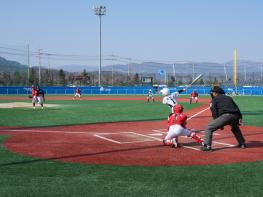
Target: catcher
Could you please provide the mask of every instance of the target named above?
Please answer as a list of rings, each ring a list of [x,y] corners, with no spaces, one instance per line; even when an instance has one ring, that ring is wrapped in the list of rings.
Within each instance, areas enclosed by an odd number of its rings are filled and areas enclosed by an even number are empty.
[[[182,105],[180,104],[176,104],[173,108],[174,113],[171,113],[168,118],[168,132],[166,136],[163,141],[164,146],[165,145],[168,145],[174,147],[180,147],[180,145],[178,141],[178,136],[185,136],[190,137],[195,141],[198,143],[203,144],[203,139],[190,129],[186,128],[187,121],[187,117],[186,115],[182,113],[184,109]]]

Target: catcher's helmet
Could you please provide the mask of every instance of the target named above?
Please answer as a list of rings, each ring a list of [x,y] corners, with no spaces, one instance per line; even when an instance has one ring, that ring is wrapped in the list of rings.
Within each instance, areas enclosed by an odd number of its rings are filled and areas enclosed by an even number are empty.
[[[182,113],[184,109],[184,107],[180,104],[175,104],[177,105],[173,106],[173,111],[176,113]]]
[[[170,94],[170,90],[168,88],[164,88],[160,91],[162,94],[162,95],[166,96]]]

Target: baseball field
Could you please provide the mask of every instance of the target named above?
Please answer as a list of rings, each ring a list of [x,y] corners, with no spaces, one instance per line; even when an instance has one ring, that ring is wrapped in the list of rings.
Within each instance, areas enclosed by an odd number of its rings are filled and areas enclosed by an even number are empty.
[[[156,102],[146,102],[145,96],[85,96],[80,99],[73,100],[71,96],[47,96],[43,110],[38,106],[33,110],[30,100],[25,96],[0,96],[0,196],[126,196],[204,196],[262,196],[263,170],[263,111],[262,96],[235,96],[234,99],[239,106],[243,115],[243,125],[241,126],[248,148],[242,149],[235,147],[237,143],[228,127],[215,132],[213,140],[214,152],[200,152],[200,145],[188,138],[180,137],[179,141],[184,145],[180,148],[172,148],[161,144],[166,131],[169,108],[161,103],[161,98],[156,98]],[[208,108],[210,99],[202,96],[199,103],[189,104],[188,98],[181,96],[178,101],[185,107],[185,112],[188,116],[188,127],[199,130],[199,135],[203,136],[205,127],[211,118],[211,114]]]

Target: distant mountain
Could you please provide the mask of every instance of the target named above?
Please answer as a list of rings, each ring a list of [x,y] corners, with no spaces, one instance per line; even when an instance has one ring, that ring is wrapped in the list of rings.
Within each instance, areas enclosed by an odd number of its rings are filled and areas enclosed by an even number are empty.
[[[133,63],[128,66],[127,64],[125,65],[114,65],[114,71],[116,71],[126,73],[128,72],[128,68],[130,73],[154,73],[158,74],[162,70],[165,72],[172,74],[175,72],[175,74],[190,74],[194,73],[213,74],[225,74],[225,71],[228,75],[233,74],[233,62],[220,63],[206,62],[179,63],[175,64],[175,66],[172,65],[174,64],[166,64],[151,62],[146,62],[139,64]],[[261,72],[261,68],[263,64],[263,63],[259,62],[255,62],[247,60],[239,60],[237,69],[239,73],[247,72],[248,73],[256,73]],[[105,66],[101,69],[104,71],[112,71],[112,65],[108,65],[110,66]]]
[[[224,75],[233,76],[233,61],[229,61],[224,63],[204,62],[178,63],[176,63],[174,67],[173,64],[168,64],[152,62],[135,63],[127,64],[118,64],[112,65],[102,66],[102,71],[112,72],[112,70],[116,73],[137,73],[146,75],[151,74],[159,75],[160,71],[162,71],[173,75],[174,71],[176,75],[196,75],[200,73],[204,74],[208,76],[210,75],[215,76],[220,75]],[[263,62],[257,62],[249,60],[238,60],[238,72],[242,75],[251,73],[259,75],[262,71]],[[6,60],[5,58],[0,57],[0,71],[23,71],[27,69],[27,66],[15,61]],[[84,68],[88,72],[98,72],[98,67],[94,66],[82,65],[59,65],[54,69],[62,69],[68,72],[83,72]]]
[[[60,66],[56,66],[56,69],[63,69],[64,71],[73,72],[83,72],[85,68],[87,72],[99,71],[98,70],[98,68],[93,66],[81,65],[62,65]]]
[[[26,71],[28,67],[27,66],[15,61],[6,60],[5,58],[1,57],[0,58],[0,71],[7,72],[23,71]]]

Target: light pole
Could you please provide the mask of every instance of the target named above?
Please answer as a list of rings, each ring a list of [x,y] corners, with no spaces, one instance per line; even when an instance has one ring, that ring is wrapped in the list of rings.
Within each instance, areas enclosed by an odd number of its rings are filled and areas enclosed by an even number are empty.
[[[98,15],[99,16],[100,24],[100,58],[99,73],[99,86],[101,86],[101,17],[106,14],[106,6],[101,6],[102,5],[98,6],[94,6],[95,15]]]
[[[41,85],[41,61],[42,49],[39,49],[38,51],[39,65],[38,76],[39,74],[38,78],[39,82],[38,81],[38,85]]]

